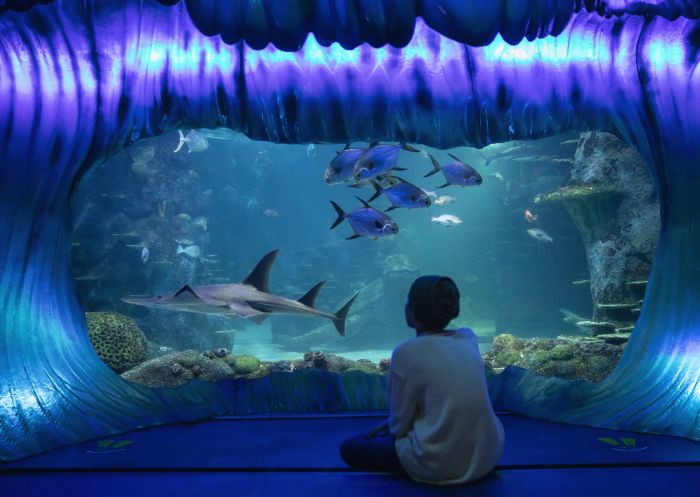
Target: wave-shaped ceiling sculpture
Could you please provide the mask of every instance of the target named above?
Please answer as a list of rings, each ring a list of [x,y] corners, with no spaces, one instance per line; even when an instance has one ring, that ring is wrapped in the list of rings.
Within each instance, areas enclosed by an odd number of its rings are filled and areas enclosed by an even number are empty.
[[[271,384],[252,386],[246,401],[234,385],[194,383],[177,390],[150,390],[124,381],[101,363],[90,345],[70,276],[70,191],[82,172],[135,140],[178,127],[229,127],[274,142],[405,140],[441,147],[540,137],[567,130],[593,128],[614,131],[638,149],[648,162],[662,205],[662,230],[642,314],[617,370],[600,385],[535,377],[513,368],[491,381],[496,406],[548,419],[700,438],[700,166],[700,73],[697,69],[700,50],[700,13],[695,1],[587,1],[563,0],[499,1],[258,1],[42,1],[0,0],[0,418],[0,459],[13,459],[61,445],[152,424],[269,407]]]

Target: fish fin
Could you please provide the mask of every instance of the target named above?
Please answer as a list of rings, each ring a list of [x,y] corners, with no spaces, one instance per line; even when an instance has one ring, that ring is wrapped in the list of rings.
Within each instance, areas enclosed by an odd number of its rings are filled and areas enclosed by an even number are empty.
[[[380,141],[379,140],[370,142],[368,149],[376,146],[379,145]]]
[[[179,143],[177,147],[174,151],[174,153],[175,153],[179,152],[186,141],[185,136],[182,131],[183,130],[178,130],[179,136]]]
[[[269,293],[269,276],[272,265],[278,253],[277,249],[270,252],[263,257],[251,271],[242,283],[253,287],[262,292]]]
[[[354,301],[358,295],[359,291],[352,296],[350,300],[337,311],[334,315],[333,319],[333,323],[336,329],[341,336],[345,336],[345,321],[349,310]]]
[[[354,188],[360,188],[363,186],[358,183],[353,183],[355,184],[351,184],[347,185],[347,187]]]
[[[258,325],[262,324],[269,316],[268,314],[260,313],[262,314],[258,314],[251,316],[250,316],[246,318]]]
[[[298,302],[303,304],[309,307],[314,308],[316,298],[319,292],[325,283],[325,281],[321,281],[318,283],[297,300]]]
[[[446,183],[442,185],[437,187],[438,188],[444,188],[451,185],[449,184],[451,183]]]
[[[385,213],[386,212],[393,210],[397,208],[396,206],[390,206],[389,208],[385,209]]]
[[[203,299],[188,285],[184,285],[173,295],[172,300],[180,302],[187,301],[193,301],[195,300],[200,301]]]
[[[466,163],[454,155],[450,153],[447,154],[451,157],[451,158],[455,160],[461,164],[467,165],[466,164]]]
[[[338,225],[345,219],[346,215],[345,213],[340,206],[333,201],[331,201],[331,203],[335,210],[338,216],[337,218],[330,228],[331,230],[333,229]]]
[[[407,169],[408,168],[401,167],[395,166],[397,167],[393,167],[392,170],[399,171],[406,171]]]
[[[371,206],[365,201],[359,197],[356,196],[355,198],[362,203],[365,208],[371,208]]]
[[[428,155],[431,160],[433,167],[433,169],[428,173],[423,176],[424,177],[428,177],[433,175],[441,170],[441,167],[438,161],[430,154],[428,154]]]
[[[383,190],[379,184],[375,181],[371,179],[371,183],[374,188],[375,188],[375,192],[367,201],[368,203],[374,200],[380,196],[383,192]]]
[[[337,156],[341,155],[341,152],[339,151],[334,152],[336,153],[336,157]]]
[[[409,144],[403,142],[400,144],[402,149],[407,151],[414,152],[419,152],[421,151],[417,149]]]
[[[346,238],[346,240],[350,240],[355,239],[360,237],[361,236],[357,234],[353,234],[352,236]]]
[[[349,150],[351,146],[351,142],[348,142],[345,146],[343,150],[344,151]]]

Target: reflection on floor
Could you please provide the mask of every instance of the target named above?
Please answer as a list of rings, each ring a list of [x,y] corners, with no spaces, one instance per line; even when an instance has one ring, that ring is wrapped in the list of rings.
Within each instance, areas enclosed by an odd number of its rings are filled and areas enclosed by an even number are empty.
[[[395,475],[376,475],[352,471],[345,467],[338,455],[337,446],[345,436],[367,430],[382,420],[382,413],[323,416],[220,418],[204,422],[152,428],[55,450],[38,456],[0,466],[2,495],[15,496],[87,495],[112,496],[192,496],[192,492],[214,492],[224,495],[264,497],[268,495],[369,496],[401,495],[538,496],[560,495],[605,496],[695,496],[700,482],[700,443],[684,439],[551,423],[501,413],[507,436],[506,450],[496,471],[486,479],[470,485],[450,488],[440,488],[416,484]]]

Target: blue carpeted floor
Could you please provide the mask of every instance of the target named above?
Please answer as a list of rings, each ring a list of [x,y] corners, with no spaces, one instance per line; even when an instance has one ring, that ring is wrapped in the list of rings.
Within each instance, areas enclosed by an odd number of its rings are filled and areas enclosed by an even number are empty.
[[[493,496],[512,495],[520,497],[558,495],[605,496],[700,496],[700,443],[683,439],[544,422],[506,414],[501,416],[507,435],[506,450],[494,475],[474,484],[451,488],[438,488],[414,483],[397,476],[361,473],[345,468],[336,448],[345,436],[368,430],[384,418],[378,414],[346,416],[325,416],[230,418],[147,429],[108,439],[91,441],[0,466],[0,496],[98,495],[102,497],[149,496],[189,496],[207,494],[263,497],[305,495],[323,496],[448,495]]]

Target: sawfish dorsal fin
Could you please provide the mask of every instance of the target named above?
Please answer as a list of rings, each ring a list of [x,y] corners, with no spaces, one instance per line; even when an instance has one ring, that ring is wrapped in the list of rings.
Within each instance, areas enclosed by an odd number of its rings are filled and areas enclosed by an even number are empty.
[[[298,302],[303,304],[309,307],[314,308],[316,298],[319,292],[325,283],[325,280],[318,283],[297,300]]]
[[[248,285],[252,286],[258,290],[264,292],[269,293],[269,276],[272,265],[278,253],[278,249],[275,249],[264,256],[251,271],[242,283]]]
[[[192,300],[194,299],[201,300],[201,298],[189,285],[185,285],[179,289],[173,296],[173,300],[183,301],[184,300]]]

